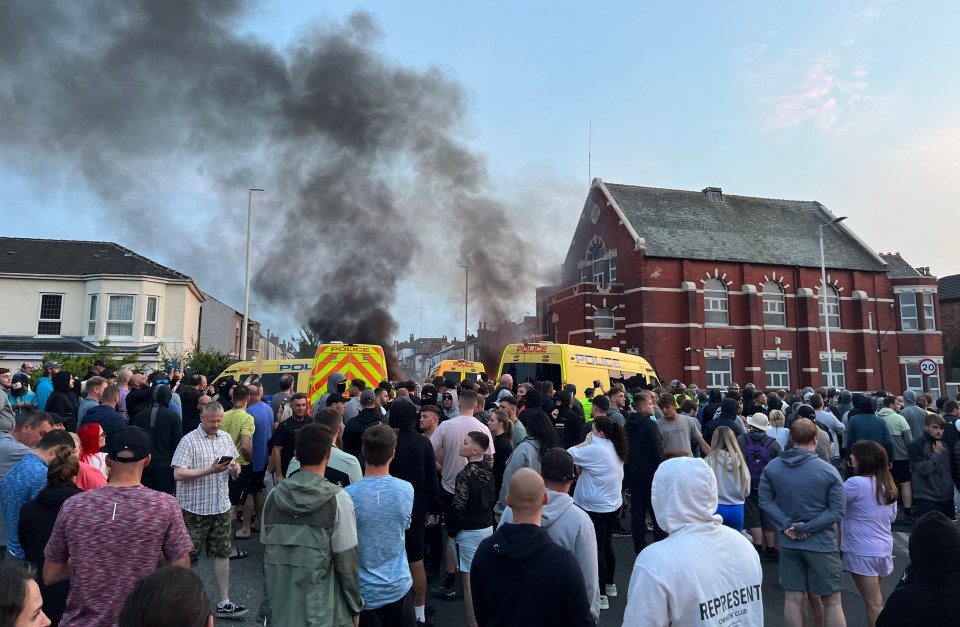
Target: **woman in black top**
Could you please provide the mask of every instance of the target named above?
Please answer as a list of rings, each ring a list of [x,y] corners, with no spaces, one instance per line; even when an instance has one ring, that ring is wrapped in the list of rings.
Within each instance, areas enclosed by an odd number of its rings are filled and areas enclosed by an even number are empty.
[[[494,477],[497,494],[499,494],[502,486],[504,473],[507,461],[513,450],[513,424],[504,411],[498,409],[491,412],[488,424],[489,431],[494,437],[494,460],[492,470]]]

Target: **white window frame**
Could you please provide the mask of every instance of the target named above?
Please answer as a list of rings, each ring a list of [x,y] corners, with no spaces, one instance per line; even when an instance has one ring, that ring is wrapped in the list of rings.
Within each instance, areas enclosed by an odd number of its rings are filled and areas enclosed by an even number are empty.
[[[935,308],[933,294],[927,293],[922,293],[921,296],[925,330],[936,330]]]
[[[612,256],[609,256],[608,265],[609,280],[611,284],[617,282],[617,276],[616,255]]]
[[[615,317],[612,309],[606,307],[603,307],[595,309],[593,318],[594,326],[594,332],[603,335],[613,335],[615,332]],[[600,326],[599,322],[602,320],[609,321],[609,326]]]
[[[786,326],[787,320],[786,316],[785,297],[785,290],[779,282],[775,281],[768,281],[763,284],[762,291],[764,326]],[[768,286],[774,289],[768,290]]]
[[[822,386],[827,387],[832,387],[842,389],[846,389],[845,380],[845,360],[837,359],[835,356],[832,363],[833,382],[828,381],[829,376],[826,359],[821,359]]]
[[[715,277],[707,280],[704,284],[703,292],[704,302],[704,318],[705,324],[725,325],[729,325],[729,300],[727,288],[723,281]],[[722,286],[722,290],[715,287],[716,285]]]
[[[706,381],[707,389],[712,389],[722,387],[729,387],[732,383],[732,358],[728,357],[707,357],[705,361],[706,369]],[[711,370],[711,366],[720,367]],[[725,362],[723,363],[710,363],[712,362]]]
[[[137,298],[135,294],[109,294],[107,303],[106,324],[106,336],[111,337],[132,337],[134,332],[134,326],[136,319],[136,310]],[[112,300],[116,298],[131,298],[132,300],[130,319],[111,319]],[[129,325],[129,332],[125,333],[121,332],[111,332],[111,325]]]
[[[917,292],[901,292],[899,295],[900,321],[902,331],[919,331],[919,315],[917,299]]]
[[[918,362],[904,364],[905,384],[907,390],[912,390],[918,393],[923,393],[923,376],[920,372]],[[940,372],[941,373],[942,366],[938,364],[938,369],[936,374],[928,377],[929,391],[935,398],[939,396],[942,388]]]
[[[159,296],[147,296],[145,300],[146,300],[143,337],[156,337],[157,335],[159,311]],[[153,319],[150,318],[150,308],[151,302],[154,303]]]
[[[90,294],[88,300],[87,334],[89,336],[95,336],[96,332],[96,327],[98,315],[99,299],[99,294]]]
[[[826,311],[829,316],[829,322],[831,330],[842,328],[841,308],[840,303],[841,303],[839,291],[835,286],[828,284],[826,288],[826,303],[824,303],[823,288],[822,284],[820,287],[821,292],[818,296],[818,308],[820,315],[820,327],[825,329],[824,304],[826,305]]]
[[[62,336],[63,311],[64,305],[64,293],[40,293],[38,309],[38,315],[37,336],[58,337]],[[59,306],[58,317],[54,318],[43,318],[43,302],[45,297],[59,297]],[[54,323],[58,324],[56,333],[41,333],[40,326],[45,323],[49,324]]]
[[[766,389],[781,389],[790,390],[790,364],[789,359],[781,357],[781,358],[764,358],[765,374]],[[772,364],[778,365],[783,364],[783,370],[771,369]]]

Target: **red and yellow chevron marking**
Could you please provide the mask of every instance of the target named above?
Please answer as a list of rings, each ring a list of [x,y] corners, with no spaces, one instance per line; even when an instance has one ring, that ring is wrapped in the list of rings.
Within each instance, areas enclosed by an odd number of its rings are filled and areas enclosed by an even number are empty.
[[[348,380],[356,378],[362,379],[371,387],[375,387],[387,377],[385,359],[382,347],[374,345],[321,345],[317,351],[311,376],[309,399],[311,405],[326,392],[327,379],[330,374],[338,372],[344,375]]]

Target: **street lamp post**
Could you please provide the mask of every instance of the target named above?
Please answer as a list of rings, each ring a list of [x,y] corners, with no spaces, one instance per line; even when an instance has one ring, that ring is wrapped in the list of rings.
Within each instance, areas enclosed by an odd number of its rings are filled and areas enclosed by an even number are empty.
[[[828,376],[827,387],[833,387],[834,380],[833,371],[833,357],[831,341],[830,321],[827,308],[827,295],[828,291],[826,275],[824,248],[824,228],[838,224],[848,218],[845,216],[841,216],[819,226],[819,240],[821,264],[822,282],[821,290],[822,314],[824,319],[827,350],[827,370]]]
[[[468,311],[469,277],[469,267],[465,265],[460,265],[465,271],[465,314],[464,327],[463,360],[467,362],[467,344],[468,322]]]
[[[245,361],[248,354],[247,345],[249,306],[250,276],[251,246],[252,214],[252,196],[254,192],[263,192],[263,189],[255,188],[249,188],[248,195],[247,230],[246,247],[245,280],[244,308],[242,333],[241,340],[241,353],[240,357],[241,361]]]

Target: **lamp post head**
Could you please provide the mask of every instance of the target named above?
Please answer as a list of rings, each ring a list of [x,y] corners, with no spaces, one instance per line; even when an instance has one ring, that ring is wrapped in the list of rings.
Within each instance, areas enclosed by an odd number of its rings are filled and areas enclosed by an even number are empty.
[[[258,188],[249,188],[249,192],[262,192],[265,190]]]

